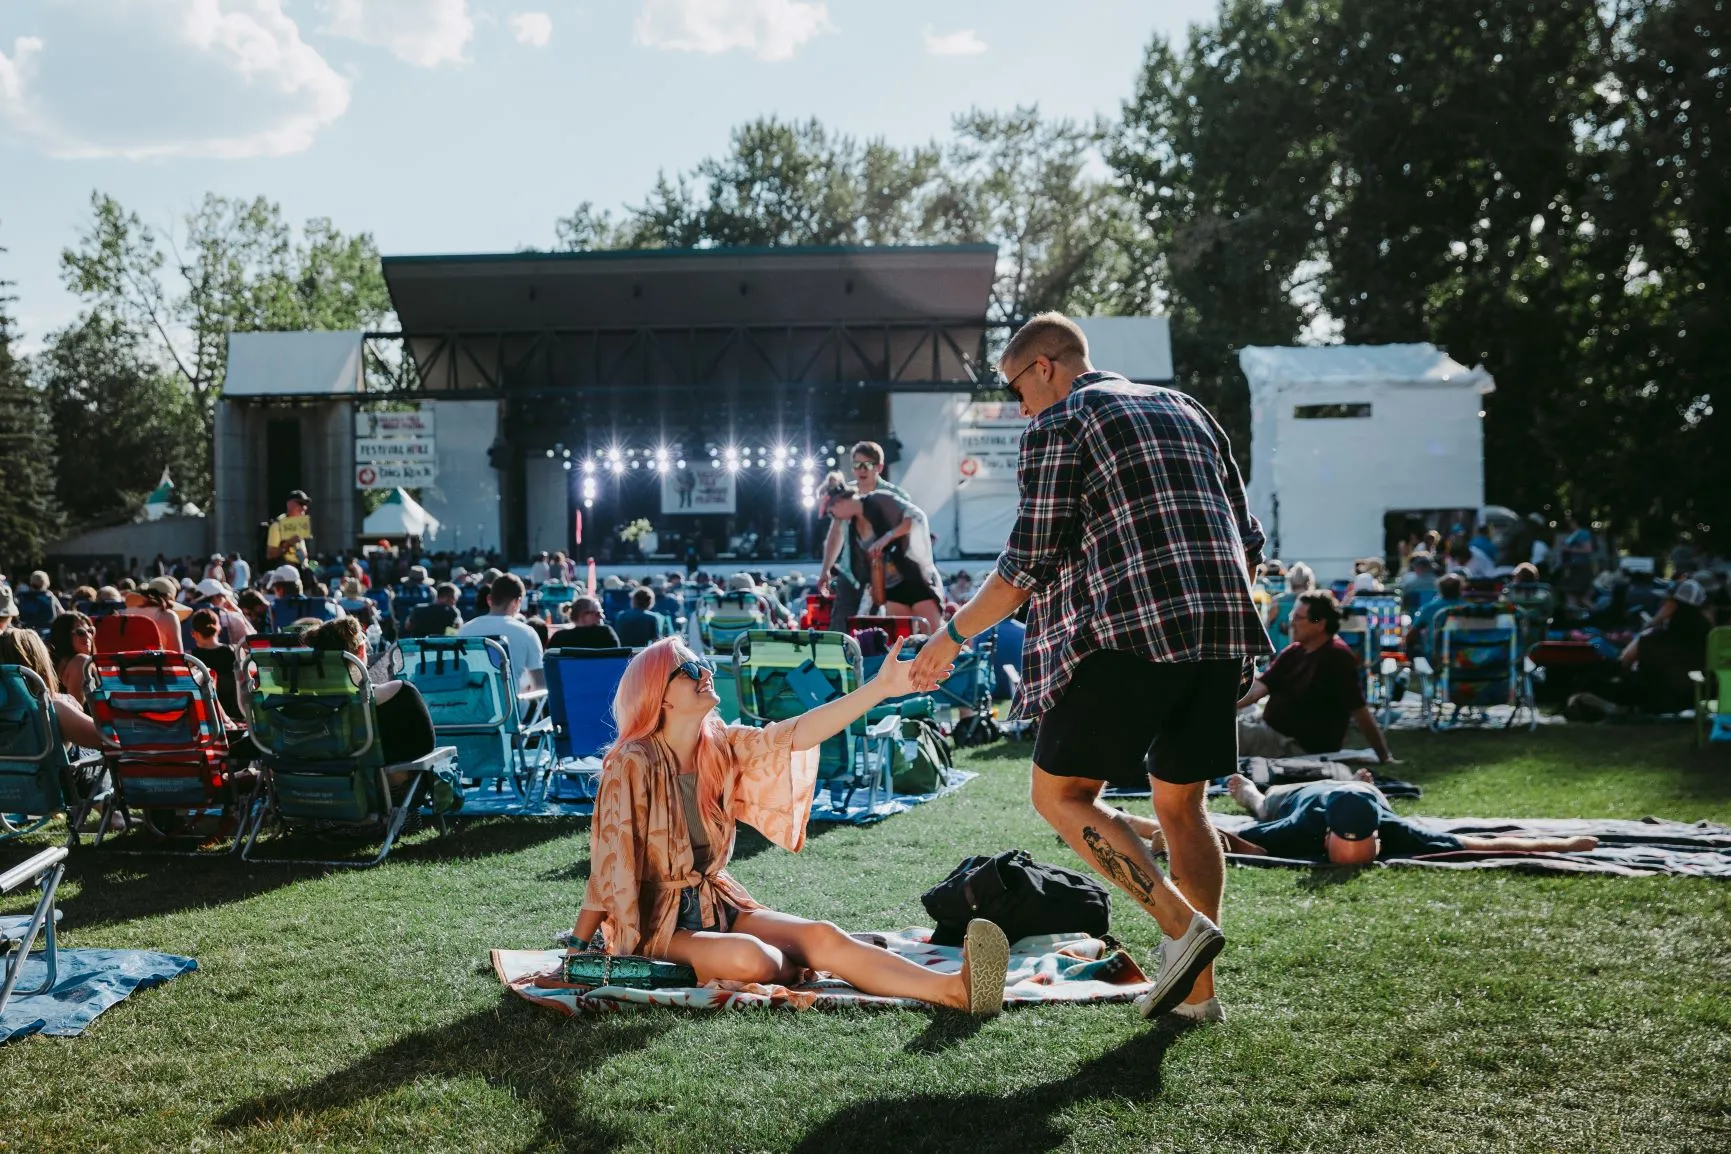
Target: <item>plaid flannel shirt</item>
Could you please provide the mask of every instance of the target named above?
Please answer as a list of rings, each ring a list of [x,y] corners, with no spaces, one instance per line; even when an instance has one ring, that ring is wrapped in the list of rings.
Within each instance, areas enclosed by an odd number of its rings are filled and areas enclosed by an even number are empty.
[[[1133,652],[1157,663],[1256,658],[1273,651],[1252,598],[1250,575],[1265,543],[1260,524],[1248,513],[1242,480],[1224,431],[1204,407],[1183,392],[1132,383],[1115,374],[1094,372],[1078,377],[1070,397],[1037,415],[1021,436],[1018,469],[1020,500],[1016,522],[996,570],[1015,587],[1032,592],[1022,685],[1011,716],[1037,718],[1056,703],[1082,659],[1099,649]]]

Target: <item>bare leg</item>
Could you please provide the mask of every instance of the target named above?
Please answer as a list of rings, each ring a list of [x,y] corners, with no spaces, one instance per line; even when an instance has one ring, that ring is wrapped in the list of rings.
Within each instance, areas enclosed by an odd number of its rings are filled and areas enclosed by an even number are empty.
[[[1149,847],[1120,812],[1103,804],[1099,797],[1105,782],[1050,775],[1036,765],[1033,770],[1032,800],[1037,811],[1077,854],[1130,896],[1153,917],[1167,936],[1179,938],[1189,926],[1196,911],[1175,886],[1162,874]]]
[[[1560,837],[1526,836],[1518,835],[1486,836],[1457,835],[1463,849],[1478,851],[1557,852],[1585,852],[1597,848],[1598,838],[1590,836]]]
[[[741,913],[735,923],[736,935],[750,935],[798,966],[828,972],[866,993],[881,996],[911,998],[937,1005],[967,1009],[967,986],[962,974],[940,974],[888,950],[855,940],[832,923],[811,921],[775,911],[757,910]]]
[[[790,963],[782,951],[755,936],[745,933],[696,932],[676,930],[668,947],[667,959],[692,966],[700,982],[720,980],[759,983],[783,983],[796,980],[800,967]]]
[[[1155,816],[1165,835],[1173,882],[1190,906],[1218,924],[1225,879],[1225,857],[1206,809],[1207,782],[1176,784],[1151,778]],[[1215,996],[1212,965],[1198,977],[1186,1001],[1194,1004]],[[1177,933],[1167,932],[1175,938],[1188,926],[1188,917]]]

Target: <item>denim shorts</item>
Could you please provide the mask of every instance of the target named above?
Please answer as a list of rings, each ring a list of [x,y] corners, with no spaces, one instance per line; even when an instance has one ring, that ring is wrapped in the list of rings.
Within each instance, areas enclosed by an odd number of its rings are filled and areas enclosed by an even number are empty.
[[[676,929],[692,932],[708,932],[725,933],[730,932],[738,913],[737,909],[724,902],[718,902],[720,920],[716,923],[703,925],[699,892],[695,886],[681,890]]]

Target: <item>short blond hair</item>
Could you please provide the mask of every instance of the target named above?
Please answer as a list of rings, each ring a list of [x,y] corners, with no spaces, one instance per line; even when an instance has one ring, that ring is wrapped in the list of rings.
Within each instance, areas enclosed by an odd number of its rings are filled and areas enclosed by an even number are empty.
[[[1000,358],[1000,364],[1033,356],[1044,356],[1052,360],[1076,359],[1084,363],[1088,362],[1088,341],[1080,326],[1073,320],[1059,312],[1050,311],[1038,314],[1028,320],[1012,337]]]

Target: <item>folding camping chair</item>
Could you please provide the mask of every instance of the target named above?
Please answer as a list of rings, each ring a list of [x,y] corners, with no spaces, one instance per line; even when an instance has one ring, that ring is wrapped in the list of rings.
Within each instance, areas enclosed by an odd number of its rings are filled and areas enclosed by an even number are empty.
[[[412,762],[387,766],[377,736],[376,709],[365,666],[350,653],[299,648],[249,651],[242,670],[241,686],[253,743],[261,750],[266,771],[261,794],[242,848],[242,857],[250,861],[259,835],[267,821],[286,831],[361,827],[382,832],[383,842],[378,854],[368,861],[270,858],[266,860],[364,868],[384,861],[420,796],[435,780],[456,788],[456,749],[445,745]],[[394,788],[389,779],[392,773],[407,774],[406,781]],[[435,790],[435,807],[443,830],[443,813]]]
[[[306,596],[280,597],[273,600],[270,607],[270,618],[272,630],[285,631],[295,622],[305,619],[312,619],[323,622],[335,619],[339,615],[340,609],[336,602],[328,598]]]
[[[4,976],[0,983],[0,1013],[15,992],[27,997],[46,993],[56,985],[58,957],[55,932],[61,913],[56,907],[57,888],[64,874],[68,849],[61,845],[41,851],[17,866],[0,873],[0,895],[32,882],[40,886],[41,894],[29,915],[0,917],[0,960],[4,960]],[[43,944],[45,975],[41,985],[25,990],[15,990],[19,974],[39,936]]]
[[[228,734],[222,720],[214,676],[194,657],[171,651],[94,655],[87,672],[86,705],[108,747],[103,754],[113,786],[100,811],[96,845],[102,846],[110,815],[117,810],[129,817],[134,809],[141,812],[148,827],[159,836],[193,838],[200,842],[229,828],[237,835],[256,793],[256,782],[245,788],[234,778]],[[165,828],[165,815],[190,813],[191,820],[176,828]]]
[[[1358,657],[1362,692],[1366,702],[1384,725],[1388,724],[1394,712],[1394,688],[1403,638],[1400,599],[1397,594],[1360,594],[1342,608],[1339,636]]]
[[[954,658],[952,675],[937,686],[934,695],[938,703],[953,706],[959,711],[952,731],[955,744],[962,747],[988,744],[1002,736],[992,713],[994,678],[995,633],[989,632],[973,638]]]
[[[429,584],[424,582],[400,584],[394,591],[390,605],[390,611],[398,637],[402,636],[407,627],[410,615],[415,608],[433,601],[433,587]]]
[[[1560,608],[1560,601],[1555,591],[1550,585],[1540,582],[1523,582],[1506,585],[1503,598],[1519,612],[1523,630],[1523,649],[1528,650],[1547,639],[1550,627]]]
[[[457,750],[457,773],[462,783],[495,787],[508,783],[523,801],[530,800],[537,775],[544,767],[553,725],[544,715],[545,689],[521,694],[505,646],[495,638],[454,636],[403,639],[396,648],[392,659],[402,678],[417,686],[428,709],[439,741]]]
[[[546,652],[543,665],[553,739],[554,762],[549,774],[547,795],[551,800],[578,801],[594,799],[602,755],[618,735],[612,716],[612,701],[634,651],[628,648],[557,649]]]
[[[1489,707],[1506,706],[1511,710],[1503,728],[1512,728],[1524,707],[1530,729],[1537,727],[1537,715],[1531,700],[1530,665],[1521,647],[1522,629],[1516,609],[1505,602],[1486,605],[1451,606],[1437,615],[1428,631],[1430,654],[1415,657],[1412,663],[1421,680],[1421,712],[1432,729],[1440,731],[1470,724],[1487,724]],[[1452,707],[1445,718],[1443,706]]]
[[[701,635],[705,646],[710,653],[725,654],[733,652],[736,641],[750,631],[765,629],[767,625],[760,602],[756,594],[741,590],[722,593],[705,593],[699,607],[699,620]]]
[[[61,814],[67,814],[70,830],[67,844],[76,844],[80,824],[92,807],[106,799],[107,788],[92,784],[87,797],[79,782],[85,780],[100,784],[101,753],[91,753],[70,760],[59,730],[51,696],[37,674],[23,666],[0,665],[0,841],[33,833]]]
[[[1703,747],[1708,743],[1731,742],[1731,627],[1720,626],[1711,630],[1708,636],[1703,670],[1689,672],[1693,684],[1695,701],[1694,707],[1697,747]]]
[[[739,689],[741,719],[752,726],[790,719],[855,690],[863,683],[863,663],[857,641],[840,633],[752,629],[734,641],[732,665]],[[845,810],[858,788],[867,788],[870,809],[893,793],[890,764],[873,753],[866,740],[867,721],[864,717],[821,745],[818,784],[829,789],[833,807]]]
[[[541,617],[551,625],[556,626],[566,620],[565,610],[575,599],[577,594],[574,586],[564,582],[549,581],[541,586],[539,590],[540,597],[539,606]]]

